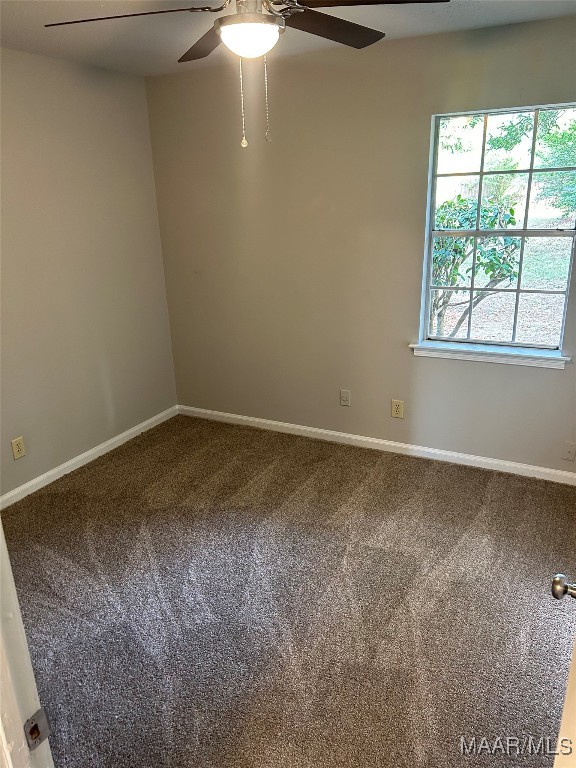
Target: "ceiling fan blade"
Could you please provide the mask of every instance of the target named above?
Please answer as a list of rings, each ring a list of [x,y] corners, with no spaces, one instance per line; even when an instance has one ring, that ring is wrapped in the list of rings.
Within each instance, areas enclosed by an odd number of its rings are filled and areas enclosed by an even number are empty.
[[[181,12],[209,11],[213,9],[206,7],[197,8],[185,8],[171,9],[152,11],[117,15],[74,20],[46,24],[45,27],[51,27],[68,25],[115,19],[136,17]]]
[[[329,15],[312,10],[296,13],[286,19],[286,26],[297,29],[358,49],[366,47],[382,39],[385,33],[369,28]]]
[[[302,0],[302,4],[312,8],[335,7],[349,7],[375,5],[417,4],[427,4],[445,2],[450,2],[450,0]],[[283,5],[279,0],[273,5]]]
[[[204,35],[179,59],[179,63],[196,60],[206,57],[215,50],[221,41],[221,38],[214,26]]]

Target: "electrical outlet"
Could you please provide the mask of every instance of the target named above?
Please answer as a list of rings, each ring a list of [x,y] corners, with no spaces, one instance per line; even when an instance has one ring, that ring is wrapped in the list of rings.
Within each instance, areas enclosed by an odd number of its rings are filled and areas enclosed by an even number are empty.
[[[23,457],[26,453],[25,445],[23,437],[18,437],[11,441],[13,455],[15,460]]]
[[[391,415],[393,418],[397,418],[404,419],[404,401],[392,399],[391,404]]]
[[[351,395],[350,390],[340,389],[340,406],[351,407]]]
[[[564,450],[561,457],[562,459],[573,462],[576,461],[576,443],[572,442],[566,442],[564,445]]]

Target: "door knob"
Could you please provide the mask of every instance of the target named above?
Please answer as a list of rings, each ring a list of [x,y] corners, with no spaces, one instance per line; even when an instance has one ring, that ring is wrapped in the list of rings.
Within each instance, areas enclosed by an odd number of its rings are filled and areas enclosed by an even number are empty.
[[[557,574],[552,581],[552,593],[553,597],[560,600],[566,595],[570,595],[571,597],[576,598],[576,584],[569,584],[566,575],[562,574]]]

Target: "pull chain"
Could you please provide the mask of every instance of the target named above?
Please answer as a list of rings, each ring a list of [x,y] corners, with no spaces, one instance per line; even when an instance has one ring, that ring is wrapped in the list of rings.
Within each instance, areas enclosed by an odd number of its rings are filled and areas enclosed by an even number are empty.
[[[245,118],[244,90],[243,85],[243,61],[241,56],[239,59],[239,75],[240,85],[241,107],[242,129],[242,135],[241,146],[244,148],[248,146],[248,142],[246,137]],[[271,141],[270,130],[269,107],[267,58],[264,54],[264,75],[265,97],[266,126],[265,139],[269,142]]]
[[[264,74],[265,96],[266,120],[266,130],[265,137],[266,141],[271,142],[270,132],[269,111],[268,88],[267,56],[264,54]]]
[[[243,84],[243,76],[242,59],[240,56],[239,61],[239,69],[240,85],[241,105],[242,127],[242,135],[241,146],[244,148],[248,146],[248,142],[246,138],[245,123],[244,95]]]

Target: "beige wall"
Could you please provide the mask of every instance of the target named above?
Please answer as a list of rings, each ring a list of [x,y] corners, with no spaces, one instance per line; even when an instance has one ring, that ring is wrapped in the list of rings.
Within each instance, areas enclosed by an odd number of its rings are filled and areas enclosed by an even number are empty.
[[[562,442],[576,439],[576,369],[572,364],[564,371],[413,357],[407,345],[418,337],[431,114],[435,113],[576,101],[576,16],[552,21],[383,43],[361,52],[344,48],[286,59],[269,58],[272,143],[264,143],[260,68],[247,72],[248,149],[241,149],[237,64],[149,79],[147,83],[159,213],[168,291],[179,403],[567,470],[575,466],[559,458]],[[566,337],[568,352],[576,353],[576,294],[574,290]],[[405,421],[389,418],[391,397],[406,400]],[[339,407],[339,388],[352,390],[352,408]]]
[[[144,84],[141,79],[117,75],[6,49],[2,56],[2,493],[6,492],[172,406],[176,402],[161,250],[158,228]],[[10,439],[24,435],[29,454],[16,462],[12,459]]]

